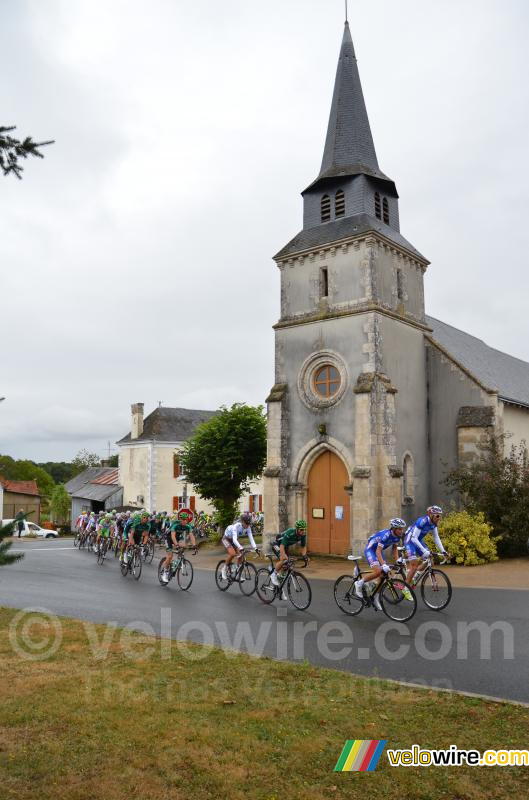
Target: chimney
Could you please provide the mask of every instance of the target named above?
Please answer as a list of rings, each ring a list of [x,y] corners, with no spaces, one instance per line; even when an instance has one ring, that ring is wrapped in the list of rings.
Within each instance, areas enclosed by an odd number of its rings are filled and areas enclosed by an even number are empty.
[[[138,439],[142,435],[143,431],[144,409],[144,403],[136,403],[131,406],[132,417],[131,430],[131,440]]]

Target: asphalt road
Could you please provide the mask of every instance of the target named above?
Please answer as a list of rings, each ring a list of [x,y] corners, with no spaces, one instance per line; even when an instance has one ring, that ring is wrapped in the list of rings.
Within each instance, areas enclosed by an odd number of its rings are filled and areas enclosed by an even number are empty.
[[[199,569],[200,555],[193,559],[196,574],[190,591],[181,592],[174,581],[165,589],[158,584],[156,566],[162,551],[157,551],[153,565],[145,566],[140,581],[122,577],[113,556],[100,568],[91,554],[77,551],[68,540],[25,542],[19,546],[26,556],[21,562],[0,571],[0,604],[15,608],[44,607],[55,614],[101,623],[114,622],[119,626],[147,624],[147,630],[169,638],[218,644],[227,650],[235,649],[275,658],[302,661],[351,672],[529,702],[529,592],[516,590],[455,589],[451,604],[440,614],[427,609],[419,598],[418,612],[410,622],[400,627],[372,609],[365,609],[359,617],[347,618],[333,603],[332,582],[311,579],[310,568],[305,573],[313,588],[313,601],[307,612],[298,612],[286,601],[264,606],[255,595],[246,599],[234,585],[224,594],[217,589],[212,571]],[[475,628],[469,632],[466,625],[474,623]]]

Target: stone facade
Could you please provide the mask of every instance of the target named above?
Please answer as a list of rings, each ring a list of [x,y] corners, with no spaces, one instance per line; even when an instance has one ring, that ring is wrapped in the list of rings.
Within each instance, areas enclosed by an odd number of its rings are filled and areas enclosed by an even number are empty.
[[[488,374],[486,379],[438,342],[425,312],[423,277],[430,263],[401,235],[396,185],[380,171],[374,148],[349,29],[346,24],[321,172],[304,193],[304,229],[274,257],[281,275],[281,316],[275,327],[275,384],[268,399],[268,462],[264,480],[265,527],[269,535],[284,529],[300,516],[309,519],[309,550],[311,511],[308,506],[311,469],[321,454],[328,450],[342,461],[349,477],[346,489],[350,502],[350,546],[359,551],[369,534],[387,525],[389,518],[402,515],[409,523],[429,505],[447,500],[443,479],[447,468],[476,457],[479,443],[485,432],[504,430],[504,422],[515,423],[518,439],[529,430],[529,366],[510,384],[506,375],[497,376],[523,394],[527,382],[527,401],[514,411],[513,400],[502,397]],[[321,369],[334,377],[334,383],[321,391]],[[336,206],[336,192],[343,192],[345,206]],[[467,341],[462,342],[463,355],[473,355]],[[465,334],[444,326],[444,335]],[[486,356],[475,361],[486,372]],[[323,212],[330,197],[330,213]]]

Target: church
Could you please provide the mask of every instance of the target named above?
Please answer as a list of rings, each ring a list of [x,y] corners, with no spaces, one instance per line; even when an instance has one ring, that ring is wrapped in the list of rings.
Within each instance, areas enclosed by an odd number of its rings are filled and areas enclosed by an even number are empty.
[[[447,470],[475,457],[482,435],[489,430],[510,433],[509,445],[529,440],[529,364],[489,347],[483,341],[425,314],[424,276],[430,262],[401,234],[397,185],[379,166],[363,94],[351,32],[346,21],[320,174],[303,192],[303,228],[274,258],[281,276],[280,320],[275,324],[275,383],[267,399],[268,427],[267,465],[264,475],[264,504],[266,532],[275,533],[302,517],[308,520],[310,552],[340,555],[363,547],[368,536],[387,525],[391,517],[399,516],[411,521],[433,503],[446,503],[448,499],[443,479]]]

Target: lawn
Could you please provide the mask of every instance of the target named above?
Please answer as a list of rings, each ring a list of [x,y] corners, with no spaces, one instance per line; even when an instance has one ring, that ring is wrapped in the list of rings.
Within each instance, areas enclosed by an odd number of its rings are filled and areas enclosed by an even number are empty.
[[[105,627],[61,618],[62,643],[54,654],[42,661],[27,661],[13,648],[13,609],[0,609],[0,652],[2,668],[0,691],[0,797],[4,800],[117,800],[125,797],[146,800],[225,798],[232,800],[316,800],[367,796],[371,799],[506,798],[529,790],[529,767],[390,768],[384,752],[375,773],[333,772],[346,739],[388,739],[388,747],[440,747],[526,749],[529,744],[528,708],[412,689],[381,681],[360,679],[345,673],[212,650],[115,631],[104,659],[93,657],[94,636],[104,643]],[[51,632],[47,622],[39,622],[25,632],[35,641]],[[19,626],[16,644],[23,632]]]

